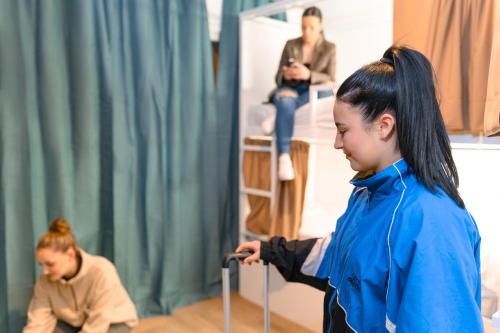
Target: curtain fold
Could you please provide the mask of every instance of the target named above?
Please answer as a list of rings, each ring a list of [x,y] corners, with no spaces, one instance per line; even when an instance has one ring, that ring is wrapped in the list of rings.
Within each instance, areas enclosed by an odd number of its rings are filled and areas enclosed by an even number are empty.
[[[137,306],[140,315],[168,314],[173,308],[221,293],[220,260],[224,252],[232,250],[237,241],[234,225],[222,219],[237,211],[237,204],[231,198],[233,184],[221,187],[218,180],[233,172],[231,163],[219,163],[234,158],[227,142],[221,145],[220,127],[228,115],[217,112],[211,49],[204,0],[70,1],[7,0],[0,3],[0,329],[4,332],[19,332],[24,324],[34,282],[40,271],[35,264],[34,247],[40,235],[45,232],[51,219],[62,215],[68,219],[81,246],[92,253],[103,255],[114,261],[123,283]],[[234,131],[232,121],[227,131]]]
[[[447,129],[452,132],[470,132],[475,135],[484,134],[485,108],[487,97],[488,80],[496,79],[489,76],[491,62],[496,61],[492,56],[495,9],[495,0],[476,1],[472,0],[455,1],[439,0],[414,1],[394,0],[394,42],[415,48],[424,53],[430,60],[435,68],[440,96],[441,109]]]

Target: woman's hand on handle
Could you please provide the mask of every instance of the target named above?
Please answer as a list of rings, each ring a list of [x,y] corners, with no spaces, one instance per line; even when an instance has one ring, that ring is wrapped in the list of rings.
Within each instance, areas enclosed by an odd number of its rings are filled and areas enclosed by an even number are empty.
[[[246,251],[253,252],[253,254],[242,261],[242,263],[251,265],[254,262],[259,262],[260,258],[260,251],[261,241],[256,240],[256,241],[249,242],[245,242],[240,244],[235,251],[235,252],[239,252]]]

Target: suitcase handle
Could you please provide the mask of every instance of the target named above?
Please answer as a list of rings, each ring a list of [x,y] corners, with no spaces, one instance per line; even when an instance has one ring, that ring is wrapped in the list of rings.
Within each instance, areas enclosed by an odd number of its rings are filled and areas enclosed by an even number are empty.
[[[222,261],[223,294],[224,320],[224,333],[230,333],[230,304],[229,267],[230,263],[234,260],[242,260],[252,255],[254,252],[245,251],[241,252],[226,253]],[[266,333],[270,333],[270,323],[269,300],[269,261],[263,261],[264,267],[264,311],[264,329]]]
[[[253,252],[245,251],[241,252],[237,252],[229,253],[225,254],[225,255],[222,262],[222,267],[225,268],[229,268],[231,261],[236,260],[243,260],[253,254]]]
[[[248,251],[244,251],[242,252],[238,252],[226,253],[223,259],[222,264],[222,268],[229,268],[231,261],[236,260],[243,260],[252,255],[254,253],[249,251]],[[268,265],[268,261],[263,261],[263,265]]]

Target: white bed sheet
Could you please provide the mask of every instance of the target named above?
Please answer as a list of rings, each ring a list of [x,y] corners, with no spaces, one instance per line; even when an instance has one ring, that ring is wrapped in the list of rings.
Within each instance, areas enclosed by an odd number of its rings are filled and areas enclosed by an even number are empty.
[[[308,103],[297,109],[295,115],[294,138],[305,138],[327,140],[334,140],[335,128],[333,117],[333,111],[334,97],[325,97],[317,100],[314,123],[311,123],[311,104]],[[276,113],[276,109],[273,104],[267,103],[265,104],[256,104],[249,107],[246,113],[246,122],[244,132],[246,136],[264,136],[265,134],[261,127],[262,122],[271,115]]]

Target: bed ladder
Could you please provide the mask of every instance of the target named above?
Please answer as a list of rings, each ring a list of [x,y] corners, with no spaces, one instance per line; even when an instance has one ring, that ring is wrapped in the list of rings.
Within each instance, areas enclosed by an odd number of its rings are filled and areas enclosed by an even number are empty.
[[[271,213],[275,202],[277,183],[277,156],[276,141],[274,135],[269,136],[257,136],[251,137],[256,139],[270,141],[270,145],[266,146],[251,144],[246,144],[242,143],[240,146],[240,168],[242,167],[242,159],[243,155],[246,151],[261,152],[269,153],[271,158],[270,169],[270,190],[264,190],[259,188],[247,187],[245,184],[242,170],[240,169],[240,200],[242,194],[259,196],[269,198],[270,200],[270,215]],[[243,235],[247,241],[256,240],[266,241],[270,238],[266,235],[259,235],[251,232],[245,228],[243,234]],[[240,220],[242,217],[242,211],[240,211]]]
[[[268,140],[272,143],[268,146],[257,145],[247,144],[243,144],[241,153],[243,154],[245,151],[264,152],[270,153],[271,161],[269,170],[271,175],[270,180],[270,190],[263,190],[258,188],[254,188],[243,186],[241,187],[240,192],[244,194],[248,194],[260,196],[270,198],[270,209],[272,210],[274,204],[276,191],[277,175],[277,158],[276,141],[273,136],[267,136],[257,137],[258,139],[263,140]],[[244,180],[242,180],[240,184],[244,184]]]

